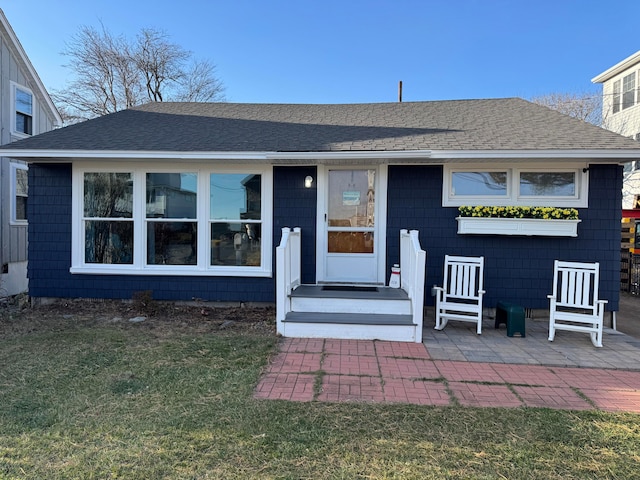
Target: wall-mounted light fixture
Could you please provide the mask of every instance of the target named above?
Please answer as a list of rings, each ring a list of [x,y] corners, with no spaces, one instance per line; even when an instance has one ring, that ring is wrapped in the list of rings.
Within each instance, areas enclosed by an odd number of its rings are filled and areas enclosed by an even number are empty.
[[[305,188],[311,188],[311,187],[313,183],[313,177],[311,176],[306,176],[304,183]]]

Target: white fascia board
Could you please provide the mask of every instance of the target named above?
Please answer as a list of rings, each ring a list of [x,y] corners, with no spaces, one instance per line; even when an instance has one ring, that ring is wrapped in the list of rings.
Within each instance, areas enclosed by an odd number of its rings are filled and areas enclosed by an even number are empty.
[[[163,151],[130,151],[122,150],[116,151],[92,150],[53,150],[3,149],[0,154],[4,156],[13,158],[56,161],[63,159],[67,160],[80,159],[95,159],[130,160],[134,159],[203,160],[235,160],[296,161],[350,160],[363,159],[371,160],[380,159],[424,159],[430,157],[430,151],[364,151],[350,152],[346,151],[324,152],[185,152]]]
[[[431,159],[453,160],[458,159],[548,159],[552,160],[561,159],[602,160],[611,160],[613,164],[622,161],[630,161],[640,159],[640,148],[629,150],[614,149],[592,150],[472,150],[432,151]]]
[[[423,150],[401,151],[360,151],[354,152],[344,151],[322,152],[184,152],[162,151],[135,151],[119,150],[115,151],[93,150],[46,150],[6,149],[0,150],[0,155],[23,160],[60,162],[78,159],[109,159],[115,161],[148,160],[237,161],[262,161],[274,163],[301,162],[311,162],[374,160],[390,162],[445,163],[450,160],[535,159],[546,159],[553,160],[560,159],[605,160],[609,163],[627,162],[640,159],[640,148],[634,149],[572,150]]]
[[[320,162],[324,161],[341,160],[414,160],[419,161],[431,158],[431,150],[405,150],[403,151],[341,151],[319,152],[273,152],[267,154],[267,159],[274,161],[285,161],[289,160],[294,161],[299,160],[316,161]]]
[[[611,78],[628,69],[636,64],[640,62],[640,51],[638,51],[602,73],[598,75],[591,80],[592,83],[603,83]]]
[[[266,160],[266,153],[262,152],[184,152],[162,151],[94,150],[52,150],[6,149],[0,151],[3,156],[28,160],[29,159],[44,161],[45,160],[52,161],[82,159],[101,159],[122,160],[143,159],[192,160]]]

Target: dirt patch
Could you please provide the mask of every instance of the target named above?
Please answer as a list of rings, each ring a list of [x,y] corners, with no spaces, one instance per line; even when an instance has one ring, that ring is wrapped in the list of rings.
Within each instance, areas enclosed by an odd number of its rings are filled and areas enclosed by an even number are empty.
[[[111,325],[123,328],[151,329],[157,335],[163,335],[178,331],[209,332],[215,331],[228,332],[249,331],[262,334],[275,334],[275,308],[270,306],[260,307],[240,307],[218,306],[206,303],[184,304],[135,299],[132,301],[83,299],[59,300],[47,305],[31,306],[27,297],[13,297],[0,307],[0,338],[14,335],[61,330],[96,325]]]

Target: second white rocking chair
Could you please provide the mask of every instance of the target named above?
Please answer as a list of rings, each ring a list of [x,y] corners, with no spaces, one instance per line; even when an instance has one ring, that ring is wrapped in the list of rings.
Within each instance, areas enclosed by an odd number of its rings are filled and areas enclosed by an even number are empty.
[[[443,287],[434,287],[436,291],[436,330],[442,330],[449,320],[456,320],[476,323],[477,334],[481,334],[484,290],[483,281],[484,257],[467,257],[446,255],[445,259]]]
[[[608,301],[598,299],[599,269],[599,263],[566,262],[555,260],[554,265],[553,294],[547,296],[550,301],[549,342],[554,340],[556,330],[565,330],[589,333],[592,342],[595,347],[602,347],[604,306]]]

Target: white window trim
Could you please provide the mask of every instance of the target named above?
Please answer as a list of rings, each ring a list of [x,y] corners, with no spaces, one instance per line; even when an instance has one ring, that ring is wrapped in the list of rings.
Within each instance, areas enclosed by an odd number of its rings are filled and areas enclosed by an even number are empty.
[[[36,103],[36,98],[31,89],[15,82],[11,81],[11,134],[16,137],[23,138],[29,138],[37,134]],[[17,131],[16,120],[16,114],[18,111],[16,108],[16,89],[22,90],[30,94],[32,98],[32,134],[27,134]]]
[[[23,170],[28,171],[28,166],[25,164],[15,163],[11,162],[11,186],[10,191],[11,199],[10,197],[11,212],[10,225],[27,225],[29,220],[21,219],[17,219],[17,206],[16,202],[17,192],[17,170]],[[28,199],[28,193],[27,196]]]
[[[588,172],[587,165],[583,163],[579,164],[574,163],[569,163],[563,168],[549,168],[548,164],[535,164],[527,163],[526,167],[519,167],[511,165],[484,164],[444,165],[443,172],[442,206],[447,207],[469,205],[498,206],[546,206],[584,208],[588,208]],[[575,195],[570,197],[548,196],[521,196],[519,190],[519,174],[529,172],[576,172],[576,190]],[[452,173],[457,172],[478,172],[507,171],[507,194],[500,196],[479,195],[455,196],[452,192]]]
[[[272,277],[273,207],[273,174],[271,165],[227,167],[206,167],[201,164],[180,164],[179,168],[153,166],[149,163],[119,163],[115,164],[79,162],[73,164],[72,183],[72,258],[71,273],[86,274],[209,276],[255,277]],[[146,265],[146,218],[145,189],[146,173],[180,173],[182,172],[194,172],[198,174],[197,190],[198,194],[197,216],[198,232],[198,265]],[[258,174],[262,175],[261,198],[262,213],[261,224],[261,266],[210,266],[211,254],[209,231],[210,190],[209,173],[223,173]],[[132,173],[134,185],[133,219],[134,223],[134,256],[133,264],[125,265],[106,265],[85,263],[84,258],[85,246],[83,218],[83,200],[84,174],[90,172]]]

